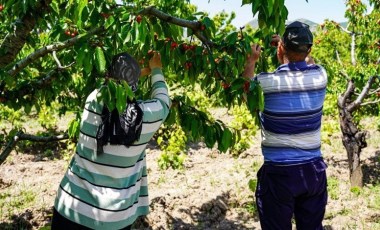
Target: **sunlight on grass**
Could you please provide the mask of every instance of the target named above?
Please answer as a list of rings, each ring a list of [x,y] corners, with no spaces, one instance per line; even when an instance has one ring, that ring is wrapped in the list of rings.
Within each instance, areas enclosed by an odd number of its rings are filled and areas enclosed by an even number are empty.
[[[11,188],[5,191],[0,194],[0,220],[3,220],[9,218],[12,214],[17,213],[23,210],[24,209],[29,207],[33,204],[36,199],[37,194],[33,191],[29,189],[24,186],[20,187],[22,188]]]
[[[327,180],[328,186],[328,190],[329,198],[331,198],[333,200],[338,200],[339,198],[339,179],[335,177],[329,177]]]

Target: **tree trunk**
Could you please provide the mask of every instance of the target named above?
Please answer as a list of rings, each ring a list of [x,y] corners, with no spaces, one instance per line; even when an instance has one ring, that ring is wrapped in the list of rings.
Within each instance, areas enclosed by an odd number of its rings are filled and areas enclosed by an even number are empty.
[[[355,86],[352,80],[348,85],[345,93],[339,96],[338,101],[340,124],[341,131],[343,136],[342,141],[347,153],[349,167],[351,187],[363,187],[363,176],[360,159],[360,154],[363,148],[367,147],[366,138],[366,131],[361,131],[358,127],[353,118],[353,114],[359,107],[355,102],[351,101],[351,98],[354,94]]]
[[[367,147],[366,138],[366,132],[358,130],[357,126],[353,120],[352,114],[348,112],[343,108],[342,110],[340,107],[340,124],[342,135],[343,135],[342,140],[344,146],[346,150],[348,159],[350,176],[351,187],[359,186],[357,187],[363,187],[363,177],[361,165],[360,160],[360,154],[363,148]]]

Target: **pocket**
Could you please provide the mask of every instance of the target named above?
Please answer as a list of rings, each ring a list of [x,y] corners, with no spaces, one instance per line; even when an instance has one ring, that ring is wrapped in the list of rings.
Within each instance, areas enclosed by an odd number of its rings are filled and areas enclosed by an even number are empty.
[[[326,163],[322,160],[318,160],[318,161],[312,163],[313,166],[316,172],[319,173],[324,172],[327,168],[328,167]]]
[[[257,182],[255,194],[256,197],[260,197],[266,194],[268,190],[268,186],[267,182],[265,178],[266,178],[265,174],[265,166],[262,166],[259,170],[257,174]]]

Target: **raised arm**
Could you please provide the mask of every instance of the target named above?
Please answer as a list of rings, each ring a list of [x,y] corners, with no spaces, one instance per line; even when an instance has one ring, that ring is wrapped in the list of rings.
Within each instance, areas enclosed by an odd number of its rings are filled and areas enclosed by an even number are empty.
[[[260,56],[261,48],[258,44],[255,44],[251,46],[251,52],[248,56],[245,64],[245,68],[243,74],[242,74],[244,78],[249,79],[250,79],[254,76],[255,66],[256,63]]]

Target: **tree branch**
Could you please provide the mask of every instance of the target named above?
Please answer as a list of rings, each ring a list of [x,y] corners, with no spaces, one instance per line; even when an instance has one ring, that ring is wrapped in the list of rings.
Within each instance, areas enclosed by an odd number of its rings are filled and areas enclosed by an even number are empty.
[[[56,136],[47,136],[49,137],[36,136],[29,134],[27,134],[22,131],[18,131],[14,137],[10,140],[5,148],[0,155],[0,165],[4,162],[18,142],[24,140],[26,140],[38,142],[49,142],[65,140],[69,138],[68,134],[66,133]]]
[[[360,106],[364,99],[367,95],[372,85],[376,78],[375,77],[377,76],[371,76],[368,80],[366,84],[363,88],[362,91],[355,101],[348,106],[347,110],[350,112],[354,111],[355,110]]]
[[[174,17],[161,11],[157,9],[153,6],[149,6],[141,10],[138,14],[147,15],[151,15],[156,17],[162,20],[179,26],[188,28],[192,30],[194,34],[201,42],[207,46],[213,46],[213,42],[212,42],[204,36],[200,29],[200,23],[198,22],[183,19],[176,17]]]
[[[379,100],[365,102],[360,104],[362,105],[360,106],[366,106],[367,105],[380,103],[380,99],[377,99]]]
[[[105,31],[104,27],[100,27],[93,29],[86,33],[87,34],[82,34],[70,39],[69,39],[62,43],[57,43],[43,47],[32,53],[25,58],[16,63],[12,69],[8,71],[8,75],[14,76],[18,73],[24,68],[31,63],[37,59],[55,51],[58,51],[69,47],[72,46],[80,40],[83,39],[87,38],[93,35],[101,33]]]
[[[35,9],[31,9],[28,13],[21,18],[16,20],[14,24],[14,28],[6,35],[0,47],[0,68],[3,68],[12,62],[23,47],[30,33],[34,29],[36,22],[41,16],[48,8],[48,6],[51,2],[51,0],[46,0],[44,1],[37,1]]]
[[[345,109],[346,106],[345,105],[348,100],[354,91],[355,87],[354,82],[351,80],[350,79],[346,88],[346,90],[343,94],[339,96],[338,101],[338,105],[341,109]]]

